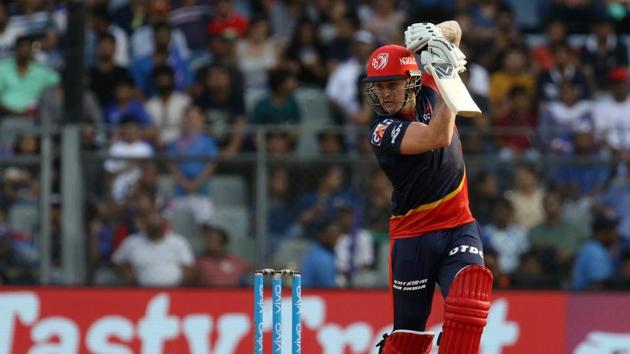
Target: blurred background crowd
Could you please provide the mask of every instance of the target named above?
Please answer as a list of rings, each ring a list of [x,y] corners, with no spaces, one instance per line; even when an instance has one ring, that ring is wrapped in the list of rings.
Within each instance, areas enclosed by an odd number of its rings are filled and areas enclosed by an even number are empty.
[[[380,44],[403,43],[403,31],[410,22],[457,20],[463,29],[462,48],[469,62],[464,78],[486,116],[479,120],[457,119],[468,168],[472,212],[482,227],[485,261],[495,274],[496,288],[603,289],[630,289],[630,112],[629,85],[630,3],[612,0],[347,0],[154,0],[89,1],[85,31],[83,115],[80,127],[84,205],[81,225],[87,245],[84,283],[95,285],[134,284],[144,286],[245,286],[254,266],[289,267],[302,270],[305,287],[386,287],[388,274],[388,222],[391,187],[372,159],[367,130],[374,115],[364,99],[361,81],[369,53]],[[62,78],[74,69],[65,65],[64,38],[68,31],[67,3],[53,0],[2,1],[0,12],[0,284],[40,284],[40,233],[45,225],[52,241],[49,284],[65,283],[60,270],[64,260],[62,229],[60,138],[53,132],[51,151],[44,152],[40,127],[64,125]],[[41,219],[42,183],[51,183],[48,218]],[[52,160],[50,182],[41,178],[40,161]]]

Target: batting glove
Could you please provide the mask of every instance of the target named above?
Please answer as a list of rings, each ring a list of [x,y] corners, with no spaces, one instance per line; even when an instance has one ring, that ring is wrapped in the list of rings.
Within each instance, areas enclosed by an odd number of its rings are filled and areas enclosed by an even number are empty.
[[[414,53],[416,53],[424,49],[427,45],[430,40],[434,38],[442,38],[444,37],[441,32],[435,24],[429,23],[416,23],[407,27],[407,29],[404,34],[405,34],[405,42],[407,49]]]
[[[450,64],[460,73],[466,70],[466,57],[461,50],[451,43],[445,38],[434,38],[430,40],[427,45],[427,49],[421,53],[421,63],[425,69],[427,65],[434,63]]]

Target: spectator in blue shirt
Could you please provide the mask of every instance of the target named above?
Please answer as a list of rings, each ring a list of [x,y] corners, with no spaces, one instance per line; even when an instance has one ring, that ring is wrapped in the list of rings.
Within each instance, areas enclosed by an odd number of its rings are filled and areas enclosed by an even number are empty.
[[[595,216],[592,224],[593,234],[593,238],[585,243],[578,252],[574,265],[572,277],[571,287],[578,290],[597,289],[601,289],[604,283],[610,280],[614,276],[616,263],[616,257],[615,253],[618,243],[618,235],[616,229],[619,219],[614,213],[602,213]]]
[[[304,287],[312,288],[323,287],[336,287],[335,246],[341,234],[337,225],[331,222],[323,226],[320,230],[318,239],[314,245],[305,254],[301,269],[302,275],[302,283]]]
[[[183,157],[198,157],[198,160],[183,161],[179,163],[170,163],[169,168],[176,183],[176,196],[173,207],[177,209],[182,208],[190,211],[198,224],[203,225],[211,224],[214,208],[212,201],[209,195],[208,183],[215,170],[216,165],[211,159],[217,156],[218,149],[214,140],[204,132],[204,117],[200,108],[196,106],[190,106],[185,112],[183,133],[169,148],[169,153],[175,155]]]
[[[105,125],[109,127],[117,126],[120,122],[122,118],[126,116],[133,117],[138,124],[145,127],[151,124],[151,119],[144,107],[143,103],[134,97],[134,89],[133,82],[128,79],[122,79],[116,84],[115,91],[115,102],[105,106],[103,112],[103,117]]]

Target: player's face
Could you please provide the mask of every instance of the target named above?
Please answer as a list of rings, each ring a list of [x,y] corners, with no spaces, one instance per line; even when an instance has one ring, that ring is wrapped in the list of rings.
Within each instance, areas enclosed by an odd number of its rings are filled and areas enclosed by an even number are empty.
[[[406,79],[401,79],[397,80],[378,82],[374,82],[373,93],[377,96],[382,107],[387,112],[397,112],[402,109],[405,101]]]

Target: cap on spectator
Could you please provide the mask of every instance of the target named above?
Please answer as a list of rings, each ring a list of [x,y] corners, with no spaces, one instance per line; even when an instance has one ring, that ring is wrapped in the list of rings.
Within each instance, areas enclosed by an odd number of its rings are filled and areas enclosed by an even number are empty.
[[[597,213],[594,217],[592,224],[593,230],[603,230],[612,228],[616,227],[619,222],[619,217],[615,213],[611,212],[605,212],[601,213]]]
[[[609,73],[607,75],[609,81],[612,82],[624,82],[628,81],[628,72],[627,68],[623,67],[616,67],[607,72]]]
[[[361,30],[356,32],[353,36],[353,40],[358,43],[361,43],[370,45],[374,45],[375,43],[375,38],[373,34],[371,32],[363,30]]]

